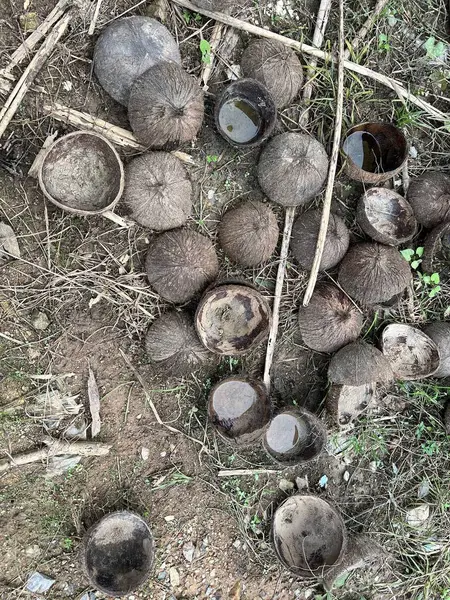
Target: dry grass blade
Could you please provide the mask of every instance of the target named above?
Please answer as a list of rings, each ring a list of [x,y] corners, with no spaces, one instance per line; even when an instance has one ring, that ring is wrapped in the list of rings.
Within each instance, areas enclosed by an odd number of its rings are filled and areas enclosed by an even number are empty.
[[[89,367],[89,373],[87,387],[89,403],[90,410],[92,419],[91,428],[91,434],[92,438],[96,437],[100,432],[101,427],[100,412],[100,398],[98,386],[96,381],[95,376],[90,366]]]
[[[203,64],[202,73],[203,88],[206,92],[208,89],[208,82],[214,68],[215,56],[216,51],[219,45],[226,28],[223,24],[217,23],[214,26],[212,34],[210,40],[210,47],[209,62],[206,62]]]
[[[101,7],[103,0],[97,0],[97,1],[93,17],[88,31],[88,35],[92,36],[94,34],[97,22],[100,12]]]

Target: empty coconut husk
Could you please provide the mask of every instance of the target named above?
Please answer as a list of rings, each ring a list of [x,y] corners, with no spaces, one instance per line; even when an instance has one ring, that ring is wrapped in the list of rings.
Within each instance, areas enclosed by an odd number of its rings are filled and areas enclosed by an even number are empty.
[[[445,377],[450,377],[450,322],[439,321],[427,325],[424,329],[424,333],[431,338],[438,348],[440,356],[440,364],[438,368],[432,376],[440,378]]]
[[[329,365],[328,373],[328,377],[333,383],[350,386],[360,386],[377,382],[387,382],[393,379],[393,373],[389,362],[380,350],[362,340],[358,340],[340,349],[332,358]]]
[[[450,222],[446,222],[438,225],[429,232],[425,239],[422,266],[424,272],[431,274],[436,272],[442,274],[448,274],[450,267]]]
[[[408,190],[407,198],[414,211],[417,221],[424,226],[428,228],[432,228],[446,221],[450,221],[450,175],[446,173],[435,171],[429,171],[411,180]]]
[[[334,423],[340,426],[346,426],[370,408],[374,403],[376,399],[376,388],[375,384],[365,384],[358,386],[332,384],[326,396],[326,408]]]

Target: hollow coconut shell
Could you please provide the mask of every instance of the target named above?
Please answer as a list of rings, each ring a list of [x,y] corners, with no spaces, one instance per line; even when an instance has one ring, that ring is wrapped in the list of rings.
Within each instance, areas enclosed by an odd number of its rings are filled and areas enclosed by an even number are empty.
[[[167,28],[155,19],[143,16],[133,16],[114,21],[102,32],[95,46],[93,59],[94,71],[101,85],[110,96],[125,106],[128,104],[131,87],[135,80],[149,68],[161,62],[170,61],[181,64],[181,57],[177,43]]]
[[[245,76],[255,79],[264,85],[272,96],[278,108],[282,108],[290,104],[298,94],[304,79],[302,66],[295,52],[279,41],[266,39],[257,39],[249,44],[242,57],[241,67]]]
[[[329,365],[328,373],[328,377],[333,383],[350,386],[360,386],[367,384],[378,382],[385,383],[393,379],[393,373],[389,362],[380,350],[362,340],[358,340],[340,349],[332,358]]]
[[[422,175],[411,180],[408,190],[407,197],[409,202],[413,209],[417,221],[426,228],[432,228],[446,221],[450,220],[450,174],[434,171],[428,171]]]
[[[436,345],[439,351],[440,357],[440,364],[438,368],[432,376],[440,378],[445,377],[450,377],[450,322],[439,321],[427,325],[424,329],[424,333],[431,338],[431,339]]]
[[[314,260],[321,219],[322,211],[313,209],[307,211],[299,216],[293,226],[290,248],[292,253],[301,266],[307,270],[311,270]],[[331,269],[339,263],[345,255],[348,249],[350,241],[350,236],[349,231],[344,222],[341,218],[331,213],[326,236],[324,250],[320,264],[319,271]]]
[[[425,238],[424,247],[422,267],[424,272],[431,274],[437,272],[443,275],[448,275],[450,268],[450,222],[439,224],[429,232]]]
[[[295,495],[286,499],[275,511],[272,527],[272,533],[274,546],[277,556],[284,566],[296,575],[303,577],[320,577],[334,565],[340,562],[345,552],[347,544],[347,536],[345,526],[339,513],[327,502],[316,496],[304,495]]]
[[[199,233],[186,229],[177,229],[161,233],[151,242],[146,256],[145,267],[149,283],[164,299],[177,304],[181,304],[186,302],[203,289],[218,276],[219,264],[214,247],[209,239]]]
[[[283,206],[296,206],[303,205],[313,198],[321,191],[328,172],[328,157],[322,144],[309,135],[297,133],[284,133],[274,137],[267,145],[262,152],[258,164],[258,179],[262,189],[269,199]]]
[[[126,182],[124,194],[124,202],[132,211],[131,217],[142,226],[158,231],[163,231],[180,227],[185,224],[192,211],[192,185],[185,169],[181,161],[171,154],[166,152],[148,152],[130,161],[126,168]]]
[[[210,392],[208,404],[208,417],[225,440],[233,444],[242,445],[253,443],[262,437],[265,428],[271,417],[271,404],[265,386],[262,382],[241,377],[229,377],[216,384]]]
[[[383,353],[390,363],[393,371],[396,378],[402,380],[418,380],[433,375],[438,369],[440,365],[440,354],[437,346],[429,336],[420,330],[410,325],[398,323],[394,323],[386,326],[382,333],[381,346]]]
[[[204,115],[204,105],[203,92],[195,79],[184,71],[181,66],[175,63],[164,62],[151,67],[135,80],[131,89],[128,107],[128,115],[131,127],[138,140],[148,147],[157,148],[171,148],[193,140],[196,136],[202,124]]]
[[[204,294],[197,308],[195,319],[195,326],[199,337],[205,347],[216,354],[227,355],[242,355],[254,349],[268,336],[271,320],[271,311],[265,298],[256,290],[246,285],[230,284],[222,284],[211,289]]]
[[[162,315],[151,324],[146,335],[145,342],[146,351],[151,363],[173,375],[187,375],[215,362],[215,356],[202,345],[196,333],[192,319],[187,313],[172,311]]]
[[[231,260],[243,266],[248,267],[256,266],[268,260],[272,255],[278,242],[279,230],[276,218],[270,207],[266,204],[251,200],[243,203],[225,213],[219,227],[219,242],[225,253]]]
[[[366,191],[360,199],[357,208],[357,221],[363,231],[374,240],[383,244],[396,246],[410,240],[415,234],[417,230],[417,224],[412,207],[404,197],[390,189],[374,187]]]
[[[342,427],[347,425],[373,406],[376,400],[376,385],[371,383],[358,386],[336,384],[332,383],[326,397],[326,408],[334,423]]]
[[[344,293],[334,285],[319,282],[312,296],[309,305],[300,307],[298,318],[300,332],[304,343],[310,348],[319,352],[334,352],[359,338],[363,323],[363,317],[361,313]]]
[[[388,302],[405,291],[412,278],[410,266],[397,249],[389,246],[369,242],[357,244],[351,247],[341,263],[338,276],[338,281],[344,290],[356,301],[364,305],[374,305]]]

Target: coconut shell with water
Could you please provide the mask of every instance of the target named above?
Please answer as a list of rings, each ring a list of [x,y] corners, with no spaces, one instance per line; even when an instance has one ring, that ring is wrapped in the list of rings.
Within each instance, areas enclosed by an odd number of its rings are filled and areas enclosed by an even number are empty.
[[[381,382],[385,383],[393,379],[393,373],[389,362],[380,350],[362,340],[358,340],[340,349],[332,358],[329,365],[328,374],[329,380],[336,384],[352,386],[360,386],[377,382]]]
[[[291,243],[291,252],[304,269],[311,270],[314,260],[322,213],[321,210],[312,209],[307,211],[299,216],[293,225]],[[329,221],[324,249],[319,269],[321,271],[331,269],[339,263],[347,252],[350,241],[350,236],[349,231],[344,222],[341,218],[331,213]]]
[[[340,266],[338,277],[338,281],[344,290],[356,301],[364,305],[373,305],[387,303],[405,291],[412,278],[410,266],[396,248],[376,243],[360,243],[351,247]]]
[[[363,317],[361,313],[343,291],[331,284],[319,282],[312,296],[309,305],[300,307],[298,318],[300,332],[304,343],[310,348],[319,352],[334,352],[359,338],[363,323]]]
[[[450,322],[438,321],[424,327],[424,333],[431,338],[431,339],[436,345],[439,351],[440,357],[440,365],[433,375],[433,377],[450,377]]]
[[[148,147],[157,148],[171,148],[190,141],[195,138],[203,122],[204,110],[203,92],[194,78],[188,74],[176,63],[164,62],[150,68],[135,81],[131,89],[128,107],[128,116],[133,132],[139,141]]]
[[[303,68],[295,52],[277,40],[259,39],[251,42],[243,54],[241,62],[241,67],[245,76],[255,79],[263,84],[269,91],[278,107],[282,108],[288,105],[296,98],[303,83]]]
[[[303,205],[313,198],[321,191],[328,172],[328,157],[323,145],[313,137],[305,134],[295,133],[283,133],[273,138],[262,151],[258,165],[258,179],[262,189],[269,199],[283,206],[296,206]]]
[[[149,68],[161,62],[171,61],[177,63],[181,63],[179,48],[175,40],[167,28],[155,19],[143,16],[133,16],[114,21],[102,32],[96,44],[93,57],[94,71],[101,85],[109,95],[122,104],[127,107],[132,85],[137,78]]]
[[[148,152],[130,161],[125,169],[126,181],[124,196],[124,200],[126,204],[132,211],[131,217],[142,226],[158,231],[163,231],[179,227],[185,224],[192,211],[192,185],[182,162],[170,153],[164,152]]]
[[[272,255],[278,242],[279,230],[275,215],[269,206],[261,202],[251,200],[243,203],[238,206],[227,211],[223,217],[219,227],[219,241],[225,253],[232,261],[247,267],[256,266],[268,260]]]
[[[198,233],[188,229],[175,229],[161,234],[153,239],[149,246],[146,257],[145,268],[150,285],[166,300],[178,304],[183,304],[205,289],[217,276],[219,268],[218,259],[213,245],[209,239]]]
[[[414,211],[415,217],[420,224],[427,228],[432,228],[446,221],[450,221],[450,174],[434,171],[428,171],[418,177],[411,180],[408,190],[407,198]]]
[[[326,397],[326,408],[334,423],[342,427],[347,425],[369,409],[374,403],[376,399],[376,385],[371,383],[357,386],[332,383]]]

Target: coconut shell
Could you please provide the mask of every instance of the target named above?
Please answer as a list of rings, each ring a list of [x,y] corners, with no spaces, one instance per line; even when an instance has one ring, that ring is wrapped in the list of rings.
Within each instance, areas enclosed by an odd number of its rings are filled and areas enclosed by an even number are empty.
[[[181,64],[181,57],[177,43],[167,28],[158,21],[152,18],[143,16],[133,16],[114,21],[102,32],[96,44],[93,57],[94,71],[101,85],[109,95],[126,107],[128,103],[131,87],[135,80],[149,68],[161,62],[170,61]]]
[[[244,52],[241,61],[241,67],[245,76],[255,79],[264,85],[272,96],[278,108],[282,108],[290,104],[298,94],[303,82],[303,68],[295,52],[277,40],[258,39],[250,43]]]
[[[448,275],[450,267],[450,222],[439,224],[429,232],[425,239],[422,266],[424,272],[431,274],[437,272],[443,275]]]
[[[164,299],[177,304],[185,303],[197,293],[202,291],[207,285],[217,277],[219,266],[215,250],[210,240],[199,233],[186,229],[177,229],[162,233],[151,242],[146,256],[145,267],[150,284]]]
[[[322,144],[309,135],[297,133],[283,133],[273,138],[262,151],[258,165],[258,179],[261,187],[266,195],[273,201],[283,206],[294,206],[303,205],[313,198],[321,191],[328,172],[328,157]]]
[[[450,377],[450,322],[437,321],[428,325],[424,329],[424,333],[431,338],[438,348],[440,356],[440,366],[432,376],[440,378],[445,377]]]
[[[393,374],[389,363],[380,350],[362,340],[358,340],[340,349],[331,359],[328,371],[328,377],[331,382],[338,384],[352,386],[360,386],[367,384],[378,382],[387,382],[393,379]]]
[[[363,316],[347,296],[340,289],[333,285],[324,283],[319,283],[316,288],[308,306],[301,306],[299,312],[299,326],[303,341],[309,348],[321,352],[334,352],[359,338],[363,323]]]
[[[375,243],[360,243],[351,247],[340,266],[338,280],[343,289],[355,300],[364,305],[373,305],[386,302],[405,291],[412,278],[410,266],[397,249],[392,247]]]
[[[444,222],[450,220],[450,175],[448,174],[436,171],[429,171],[411,181],[408,190],[407,198],[414,211],[417,221],[425,227],[432,228]]]
[[[399,323],[394,323],[386,326],[382,333],[381,346],[383,353],[390,363],[393,371],[396,378],[402,380],[418,380],[433,375],[438,369],[440,365],[440,356],[438,348],[434,341],[426,334],[413,326]]]
[[[384,244],[396,246],[410,240],[415,234],[417,230],[417,224],[412,207],[400,194],[386,188],[373,187],[365,192],[359,201],[357,211],[357,221],[363,231],[376,241]]]
[[[268,205],[257,201],[247,201],[237,207],[226,212],[219,227],[219,241],[225,253],[232,261],[247,267],[255,266],[268,260],[272,255],[276,247],[279,235],[279,229],[275,215]]]
[[[240,3],[235,0],[195,0],[192,4],[198,7],[209,11],[225,13],[226,14],[232,12],[234,8],[240,6]]]
[[[131,89],[128,107],[128,116],[133,131],[138,140],[149,147],[161,148],[178,146],[195,138],[203,122],[204,110],[203,92],[194,78],[186,73],[178,64],[165,62],[157,65],[149,69],[135,81]]]
[[[293,226],[291,242],[291,252],[302,267],[307,270],[311,269],[313,265],[320,226],[322,210],[309,210],[299,216]],[[331,213],[328,226],[324,250],[319,269],[321,271],[330,269],[337,265],[342,259],[348,250],[350,239],[349,231],[344,222],[341,218]]]
[[[359,386],[343,385],[332,383],[326,397],[326,408],[334,423],[340,426],[346,426],[373,405],[376,399],[376,388],[375,384],[364,384]]]
[[[131,217],[141,225],[157,231],[162,231],[182,226],[187,220],[191,213],[192,207],[192,185],[184,167],[180,160],[171,154],[164,152],[149,152],[134,159],[127,165],[125,173],[126,181],[124,196],[125,203],[132,211]]]

